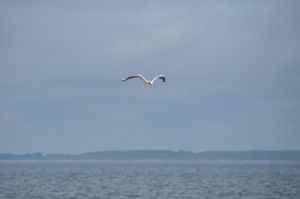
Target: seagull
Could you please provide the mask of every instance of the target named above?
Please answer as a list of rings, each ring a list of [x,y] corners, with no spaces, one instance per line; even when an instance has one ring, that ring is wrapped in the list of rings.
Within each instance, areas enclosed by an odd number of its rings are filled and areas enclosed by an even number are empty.
[[[129,76],[121,80],[122,81],[124,82],[128,80],[129,79],[135,78],[139,78],[144,84],[143,86],[147,88],[151,87],[152,86],[154,81],[158,78],[162,80],[164,82],[166,82],[166,77],[163,75],[159,75],[156,77],[151,81],[146,80],[141,74],[136,74]]]

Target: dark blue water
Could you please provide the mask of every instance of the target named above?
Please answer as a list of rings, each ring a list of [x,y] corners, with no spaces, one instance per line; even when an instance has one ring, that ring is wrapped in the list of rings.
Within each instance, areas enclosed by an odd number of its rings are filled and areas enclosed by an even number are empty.
[[[272,199],[300,199],[300,162],[202,162],[170,161],[114,161],[101,161],[33,162],[26,162],[0,162],[0,198],[7,199],[86,199],[177,199],[226,198],[231,199],[235,198]]]

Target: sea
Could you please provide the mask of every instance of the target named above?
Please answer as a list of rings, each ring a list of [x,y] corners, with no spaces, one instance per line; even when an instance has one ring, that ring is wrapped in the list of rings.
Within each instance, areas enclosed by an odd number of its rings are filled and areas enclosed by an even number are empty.
[[[147,161],[86,161],[0,161],[0,198],[3,199],[212,199],[216,198],[237,199],[300,199],[300,162],[234,161],[163,161],[159,160]]]

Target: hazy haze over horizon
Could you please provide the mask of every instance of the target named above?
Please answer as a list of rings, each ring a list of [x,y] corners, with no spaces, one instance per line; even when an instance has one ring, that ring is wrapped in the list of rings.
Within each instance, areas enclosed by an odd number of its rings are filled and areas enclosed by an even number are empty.
[[[299,1],[149,1],[130,1],[0,1],[0,12],[0,153],[14,153],[19,154],[36,152],[77,154],[95,151],[144,149],[183,150],[197,152],[211,150],[275,150],[300,149],[300,50]],[[135,73],[140,73],[149,80],[160,74],[166,75],[167,83],[156,80],[152,88],[147,89],[142,87],[142,82],[136,79],[120,82],[122,78]]]

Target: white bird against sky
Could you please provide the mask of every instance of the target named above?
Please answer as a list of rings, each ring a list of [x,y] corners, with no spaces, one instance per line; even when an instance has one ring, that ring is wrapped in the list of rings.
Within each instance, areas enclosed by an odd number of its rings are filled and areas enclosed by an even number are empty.
[[[148,88],[152,86],[154,81],[158,78],[160,79],[164,82],[166,82],[166,77],[163,75],[159,75],[152,80],[150,81],[146,79],[140,74],[135,74],[130,76],[129,76],[121,80],[123,81],[123,82],[133,78],[138,78],[144,83],[144,87]]]

